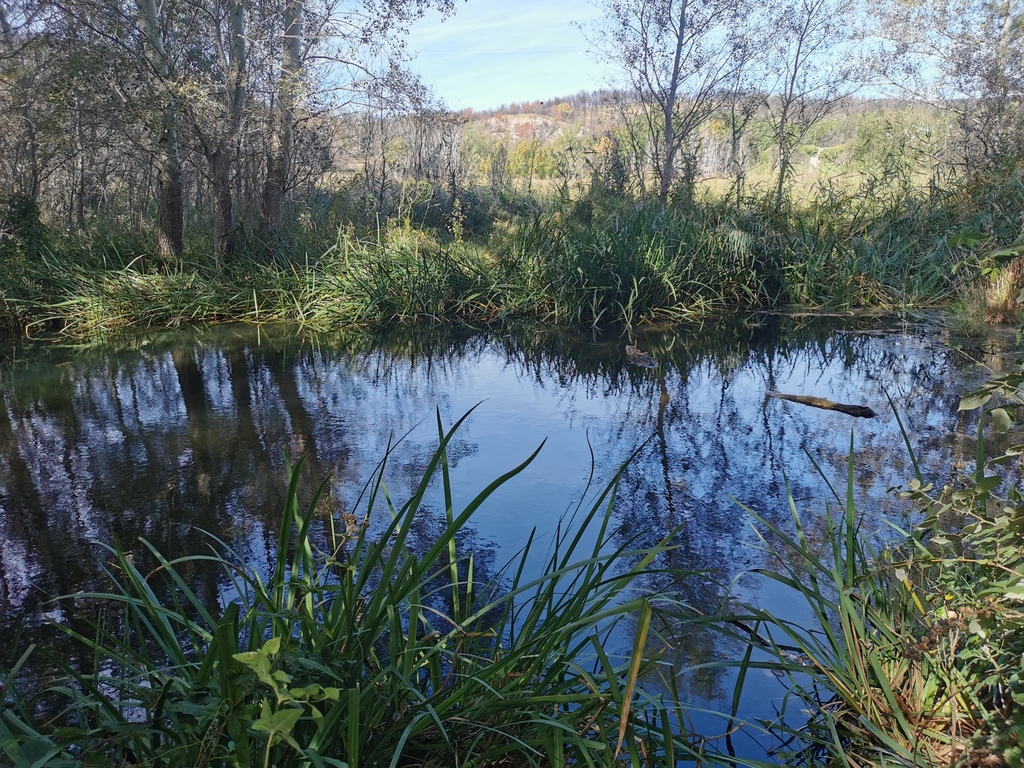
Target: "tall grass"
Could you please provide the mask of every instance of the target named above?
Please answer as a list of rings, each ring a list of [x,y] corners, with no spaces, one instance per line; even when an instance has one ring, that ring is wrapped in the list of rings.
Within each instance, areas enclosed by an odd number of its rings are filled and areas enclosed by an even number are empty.
[[[1000,499],[992,494],[1003,478],[991,473],[979,432],[976,471],[959,485],[938,492],[918,476],[902,494],[920,505],[927,515],[917,529],[884,549],[873,549],[853,497],[855,462],[852,440],[846,490],[837,519],[825,516],[825,552],[818,552],[806,537],[801,517],[791,499],[793,530],[789,532],[749,510],[771,551],[781,554],[782,567],[758,569],[762,577],[784,588],[792,597],[788,616],[771,609],[752,609],[743,633],[728,630],[751,648],[740,664],[737,697],[752,669],[765,668],[785,677],[789,690],[787,705],[773,729],[789,747],[781,752],[786,762],[854,766],[1019,765],[1024,751],[1024,668],[1024,614],[1014,600],[1024,592],[1020,535],[1024,521],[1024,506],[1016,489]]]
[[[506,283],[512,286],[508,307],[531,307],[543,320],[557,324],[594,326],[612,323],[633,324],[661,316],[676,319],[732,307],[757,305],[766,297],[756,258],[743,233],[712,229],[710,220],[691,217],[659,206],[624,207],[601,220],[576,220],[559,212],[527,221],[514,231],[503,251],[502,265]]]
[[[754,611],[758,629],[749,639],[769,659],[749,666],[765,666],[787,678],[791,708],[779,730],[787,732],[797,710],[809,713],[806,724],[790,732],[799,748],[789,758],[803,762],[830,756],[845,765],[938,765],[930,745],[950,741],[937,727],[936,716],[942,702],[930,657],[906,653],[907,636],[920,628],[923,618],[901,584],[901,571],[878,559],[867,542],[853,497],[853,447],[845,506],[838,521],[826,516],[826,551],[819,553],[807,539],[796,505],[792,504],[793,533],[788,532],[750,511],[774,552],[783,551],[781,570],[760,569],[761,576],[782,586],[800,609],[795,620],[769,610]]]
[[[490,483],[461,510],[454,507],[447,448],[457,427],[444,431],[438,422],[439,445],[413,494],[401,505],[389,492],[383,464],[366,492],[364,516],[319,517],[324,485],[304,507],[298,501],[299,466],[292,471],[272,572],[262,573],[215,540],[216,553],[170,561],[150,549],[155,566],[147,572],[118,548],[111,548],[110,592],[74,596],[78,606],[97,603],[107,611],[85,631],[65,629],[87,652],[83,668],[55,659],[62,673],[48,684],[23,689],[15,678],[4,681],[13,702],[0,721],[0,750],[14,766],[56,765],[277,766],[672,765],[697,753],[679,718],[678,704],[647,694],[642,683],[656,662],[644,653],[656,610],[674,608],[666,596],[644,593],[642,576],[670,544],[671,534],[652,549],[614,543],[609,517],[618,478],[561,525],[547,549],[534,537],[492,582],[478,583],[472,553],[460,552],[457,534],[489,496],[523,470],[534,456]],[[407,539],[414,520],[429,502],[431,487],[440,492],[448,525],[426,552],[414,553]],[[188,575],[211,565],[220,571],[220,584],[234,599],[225,606],[194,590]],[[608,639],[622,622],[632,623],[635,641],[620,657],[609,650]],[[386,514],[383,528],[369,522]]]
[[[595,192],[519,206],[515,214],[507,204],[491,212],[491,225],[468,227],[461,217],[435,229],[410,225],[408,219],[327,228],[307,216],[294,224],[306,235],[287,238],[297,251],[276,255],[260,242],[215,270],[205,257],[168,265],[139,252],[51,238],[32,245],[0,241],[8,271],[0,274],[0,326],[39,334],[56,330],[79,336],[130,326],[166,326],[215,321],[293,321],[315,328],[419,322],[484,323],[511,320],[581,326],[624,325],[780,304],[843,308],[934,305],[954,301],[963,284],[953,268],[969,254],[953,237],[966,229],[986,233],[994,246],[1011,242],[1021,233],[1017,212],[1024,203],[1024,186],[1016,174],[962,180],[946,189],[916,187],[908,181],[867,179],[857,188],[823,181],[808,202],[777,208],[769,196],[752,196],[740,202],[710,199],[682,207]]]

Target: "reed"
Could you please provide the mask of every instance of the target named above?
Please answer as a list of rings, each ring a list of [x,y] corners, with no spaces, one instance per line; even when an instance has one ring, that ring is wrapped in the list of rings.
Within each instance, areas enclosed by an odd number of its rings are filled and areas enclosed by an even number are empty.
[[[1018,706],[1024,701],[1024,679],[1020,665],[1024,644],[1024,614],[1015,601],[1024,591],[1019,537],[1024,511],[1018,491],[999,498],[993,494],[1003,479],[994,469],[1006,456],[988,461],[979,431],[976,472],[940,492],[918,475],[901,493],[926,513],[922,524],[883,549],[873,549],[853,497],[855,462],[852,439],[845,495],[836,494],[840,514],[825,517],[825,552],[818,552],[806,536],[800,514],[791,499],[792,529],[786,530],[747,509],[773,552],[783,552],[783,568],[759,569],[760,576],[784,587],[802,609],[797,620],[752,607],[749,617],[732,623],[727,632],[761,655],[746,654],[740,663],[737,697],[751,669],[766,668],[785,678],[788,687],[787,708],[771,729],[786,746],[782,757],[791,763],[860,766],[1014,765],[1024,753],[1024,723]],[[976,407],[985,395],[1001,388],[999,383],[965,399],[966,407]]]
[[[731,308],[756,306],[765,299],[757,258],[742,233],[714,228],[710,220],[692,217],[655,205],[620,208],[600,220],[577,221],[560,210],[519,224],[501,250],[501,266],[511,289],[510,308],[532,307],[542,320],[556,324],[595,326],[617,323],[633,324],[658,318],[678,319]]]
[[[86,631],[66,630],[87,652],[82,668],[62,661],[60,674],[50,683],[23,689],[12,676],[4,681],[13,700],[0,723],[0,750],[13,765],[319,766],[368,765],[673,765],[697,752],[678,718],[678,705],[647,693],[643,681],[656,662],[643,651],[656,630],[651,617],[662,607],[673,610],[669,597],[643,593],[641,577],[668,546],[671,535],[652,549],[612,543],[611,508],[618,477],[560,526],[546,557],[534,537],[492,582],[477,582],[472,554],[460,551],[457,534],[490,495],[522,471],[536,455],[489,484],[462,509],[453,508],[447,448],[461,421],[446,432],[437,420],[439,445],[414,493],[401,505],[391,494],[381,467],[365,493],[365,516],[318,517],[324,485],[304,507],[298,501],[299,465],[292,470],[272,573],[262,574],[216,540],[217,553],[168,561],[151,549],[155,567],[145,574],[120,548],[111,548],[110,592],[74,596],[77,604],[99,603],[107,612]],[[407,544],[411,525],[439,485],[448,526],[426,552],[414,553]],[[235,600],[221,609],[190,587],[189,572],[213,564]],[[634,625],[635,641],[621,658],[608,651],[608,636],[624,620]],[[385,513],[389,522],[374,534],[364,520]],[[531,573],[538,556],[544,566]]]
[[[1013,173],[981,185],[970,179],[948,189],[866,179],[858,188],[823,181],[808,202],[777,208],[768,195],[755,194],[737,203],[709,198],[683,208],[597,193],[493,210],[491,223],[435,229],[414,226],[406,220],[328,230],[314,222],[288,242],[296,251],[277,255],[261,242],[215,269],[202,254],[169,266],[123,243],[125,251],[88,242],[38,242],[31,248],[4,241],[2,255],[13,268],[0,275],[0,327],[36,335],[55,331],[81,337],[123,328],[229,321],[289,321],[322,331],[340,326],[421,323],[483,324],[509,320],[572,326],[634,325],[661,319],[675,320],[775,304],[844,308],[938,305],[971,298],[954,269],[969,253],[955,235],[968,229],[986,233],[990,248],[1012,242],[1020,233],[1015,213],[1024,202],[1024,184]],[[999,306],[1008,306],[1016,283],[1011,279]]]

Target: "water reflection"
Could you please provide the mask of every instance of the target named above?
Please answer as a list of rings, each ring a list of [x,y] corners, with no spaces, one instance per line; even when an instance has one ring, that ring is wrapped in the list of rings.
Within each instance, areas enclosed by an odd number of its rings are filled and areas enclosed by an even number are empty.
[[[4,349],[0,371],[0,612],[13,626],[59,610],[47,598],[98,586],[106,553],[96,542],[119,541],[141,559],[140,536],[171,557],[208,551],[212,531],[257,565],[268,567],[283,500],[286,457],[305,456],[307,489],[330,476],[331,509],[349,511],[391,442],[405,435],[388,462],[391,493],[402,499],[415,487],[436,443],[435,408],[447,425],[480,402],[452,447],[458,505],[548,440],[539,459],[477,515],[465,543],[475,549],[477,567],[492,571],[523,546],[532,527],[547,537],[586,487],[593,454],[598,476],[607,480],[632,452],[640,451],[624,474],[614,513],[622,540],[639,535],[649,545],[677,528],[676,545],[662,565],[713,574],[674,582],[655,573],[651,580],[700,610],[712,611],[727,598],[722,583],[761,561],[750,526],[737,501],[778,522],[789,517],[785,483],[805,508],[823,510],[830,493],[813,466],[817,462],[842,485],[851,434],[858,454],[855,487],[877,527],[885,519],[907,526],[911,516],[885,489],[910,478],[911,469],[886,392],[909,423],[922,463],[943,475],[970,462],[974,447],[948,435],[969,430],[956,411],[959,398],[982,374],[969,357],[945,347],[940,332],[920,324],[856,327],[769,317],[761,321],[632,337],[661,363],[654,371],[626,365],[623,338],[559,334],[435,333],[399,338],[302,338],[286,331],[229,328],[143,337],[89,350],[20,347]],[[870,405],[879,417],[865,421],[768,397],[775,390]],[[700,633],[670,649],[672,659],[684,667],[728,652]],[[711,700],[722,694],[720,678],[704,671],[688,679],[695,696]],[[413,537],[428,547],[440,523],[441,505],[433,503]],[[220,595],[216,573],[196,573],[195,590],[215,605]],[[1001,365],[1000,352],[986,362]]]

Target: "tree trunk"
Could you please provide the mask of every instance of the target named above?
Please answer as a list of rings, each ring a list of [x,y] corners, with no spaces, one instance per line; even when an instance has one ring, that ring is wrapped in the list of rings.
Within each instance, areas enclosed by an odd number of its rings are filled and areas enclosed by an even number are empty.
[[[665,121],[664,134],[664,154],[662,166],[660,173],[659,198],[663,204],[667,202],[672,182],[674,178],[674,162],[676,151],[673,119],[674,105],[674,93],[671,101],[666,102],[663,112]]]
[[[178,141],[175,123],[175,110],[172,105],[164,109],[164,127],[159,141],[160,151],[158,157],[158,201],[157,218],[158,252],[162,258],[176,260],[180,258],[183,248],[184,202],[183,178],[178,151]]]
[[[678,140],[676,136],[674,119],[678,90],[682,74],[683,50],[687,32],[688,1],[684,0],[681,4],[679,11],[678,27],[676,31],[672,70],[667,93],[661,101],[662,110],[665,123],[664,132],[665,150],[659,188],[659,198],[663,204],[667,202],[675,172],[674,164]]]
[[[225,46],[222,60],[225,76],[226,133],[211,140],[206,155],[213,195],[214,215],[214,249],[215,267],[219,269],[222,265],[224,257],[232,253],[236,244],[236,231],[234,217],[231,178],[235,154],[235,143],[239,134],[247,95],[246,82],[247,54],[245,33],[244,0],[229,0],[229,37]]]
[[[282,51],[282,66],[276,103],[273,113],[274,126],[271,141],[263,199],[263,226],[269,233],[280,229],[282,218],[283,204],[290,168],[294,134],[295,112],[302,71],[301,53],[303,0],[288,0],[283,10],[284,32]]]
[[[783,101],[779,118],[777,139],[779,156],[774,205],[776,213],[781,212],[787,174],[791,164],[792,152],[786,133],[788,127],[791,98],[791,85],[782,97]]]
[[[222,265],[224,257],[233,252],[235,243],[235,227],[233,213],[233,200],[230,175],[231,167],[229,150],[220,149],[208,156],[211,183],[213,190],[214,216],[214,249],[215,267],[219,269]]]
[[[158,252],[162,257],[176,260],[181,257],[184,225],[183,178],[180,166],[180,154],[177,127],[177,104],[171,96],[164,106],[159,135],[157,139],[158,197],[157,225],[158,235]],[[152,50],[157,71],[162,81],[167,82],[170,78],[170,64],[159,22],[159,12],[155,0],[136,0],[143,31]]]

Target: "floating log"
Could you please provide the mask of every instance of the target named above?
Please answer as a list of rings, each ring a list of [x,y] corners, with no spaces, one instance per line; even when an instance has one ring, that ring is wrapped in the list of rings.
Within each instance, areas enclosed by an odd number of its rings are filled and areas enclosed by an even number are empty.
[[[777,392],[768,392],[770,396],[793,402],[823,409],[841,412],[854,417],[871,418],[876,416],[875,412],[868,406],[837,403],[824,398],[810,396],[785,394]]]

